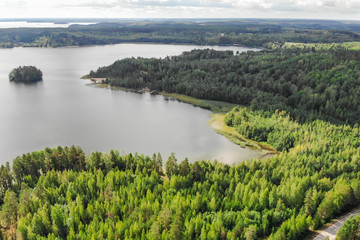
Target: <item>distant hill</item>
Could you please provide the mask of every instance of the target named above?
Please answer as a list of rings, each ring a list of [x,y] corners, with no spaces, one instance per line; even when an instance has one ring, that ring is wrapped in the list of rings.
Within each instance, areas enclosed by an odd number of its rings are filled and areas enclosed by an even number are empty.
[[[267,47],[269,43],[299,42],[304,43],[338,43],[360,41],[360,22],[352,21],[311,20],[285,19],[154,19],[150,20],[144,19],[101,19],[89,25],[82,25],[80,20],[75,21],[64,19],[60,23],[69,22],[75,23],[66,28],[18,28],[0,29],[0,46],[12,47],[19,46],[45,47],[99,45],[131,42],[135,43],[142,42],[167,43],[209,45],[236,45],[252,47]],[[59,23],[59,19],[47,20],[51,22]],[[83,22],[93,22],[82,18]]]

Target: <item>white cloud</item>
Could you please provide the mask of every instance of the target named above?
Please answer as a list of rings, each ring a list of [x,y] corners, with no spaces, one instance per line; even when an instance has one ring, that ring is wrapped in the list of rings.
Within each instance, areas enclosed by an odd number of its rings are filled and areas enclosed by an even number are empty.
[[[167,17],[172,18],[219,18],[223,17],[240,18],[258,17],[267,18],[316,18],[360,19],[359,8],[360,10],[360,0],[256,0],[75,0],[6,0],[0,2],[0,17],[5,18],[38,17],[97,17],[101,18],[112,17],[161,18]]]

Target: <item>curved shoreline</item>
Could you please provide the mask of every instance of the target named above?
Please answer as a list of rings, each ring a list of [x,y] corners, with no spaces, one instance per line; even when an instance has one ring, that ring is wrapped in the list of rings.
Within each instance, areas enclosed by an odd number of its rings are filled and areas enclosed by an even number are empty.
[[[173,42],[149,42],[143,41],[145,42],[129,41],[125,41],[121,42],[113,43],[100,44],[96,44],[76,45],[70,45],[48,46],[42,46],[27,44],[0,43],[0,49],[26,48],[47,48],[51,49],[60,48],[80,48],[84,47],[103,46],[121,45],[128,44],[147,45],[151,44],[156,45],[170,45],[168,46],[175,45],[191,46],[200,47],[206,47],[210,48],[215,47],[228,47],[245,48],[252,51],[260,51],[267,48],[259,46],[249,46],[237,44],[216,44],[212,45],[208,44],[204,44]]]
[[[228,139],[232,142],[244,148],[247,147],[253,150],[260,151],[262,154],[257,158],[261,159],[271,157],[275,155],[279,154],[279,152],[271,146],[264,143],[257,142],[246,138],[238,133],[235,129],[226,125],[224,121],[225,113],[229,111],[234,107],[239,105],[235,104],[226,102],[211,100],[200,99],[181,94],[173,93],[159,92],[158,94],[163,96],[167,98],[172,98],[182,102],[190,104],[194,106],[203,108],[209,110],[213,113],[210,120],[208,121],[208,125],[216,131],[217,133],[222,135]],[[90,86],[94,86],[100,88],[108,88],[112,90],[118,90],[130,92],[140,93],[149,92],[149,89],[134,89],[119,87],[111,86],[107,84],[95,83],[90,84]]]
[[[226,125],[224,121],[225,114],[223,113],[215,113],[211,115],[211,118],[208,123],[210,127],[211,127],[218,133],[224,136],[234,143],[242,147],[248,147],[250,148],[261,152],[259,159],[267,158],[279,154],[279,152],[275,149],[269,145],[251,140],[246,138],[240,134],[232,127]]]

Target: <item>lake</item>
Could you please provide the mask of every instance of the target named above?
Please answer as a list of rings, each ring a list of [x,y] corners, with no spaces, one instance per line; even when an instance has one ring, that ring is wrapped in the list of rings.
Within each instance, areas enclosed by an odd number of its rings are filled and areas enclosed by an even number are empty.
[[[11,161],[20,154],[44,149],[46,147],[69,146],[73,145],[82,147],[85,152],[98,151],[107,152],[112,149],[117,149],[122,153],[142,153],[150,155],[160,152],[165,161],[173,151],[179,162],[186,157],[191,161],[205,159],[216,160],[227,163],[236,163],[259,156],[259,152],[237,146],[224,137],[216,133],[207,123],[212,112],[177,101],[167,101],[164,97],[103,89],[87,86],[88,81],[79,79],[80,77],[99,67],[108,65],[119,59],[127,57],[163,57],[180,54],[181,52],[204,47],[188,45],[132,44],[121,44],[101,46],[54,48],[24,48],[0,49],[0,164]],[[8,75],[12,69],[24,65],[34,65],[43,72],[43,82],[29,85],[9,82]],[[215,49],[242,51],[246,52],[247,48],[233,47],[211,47]]]

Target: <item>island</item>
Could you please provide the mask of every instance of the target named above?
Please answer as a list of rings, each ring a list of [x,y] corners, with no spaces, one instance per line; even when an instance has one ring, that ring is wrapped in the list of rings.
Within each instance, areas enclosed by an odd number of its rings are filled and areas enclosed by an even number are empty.
[[[16,68],[15,68],[11,71],[9,75],[9,79],[10,81],[19,82],[23,82],[28,83],[42,81],[42,71],[33,66],[20,66]]]

